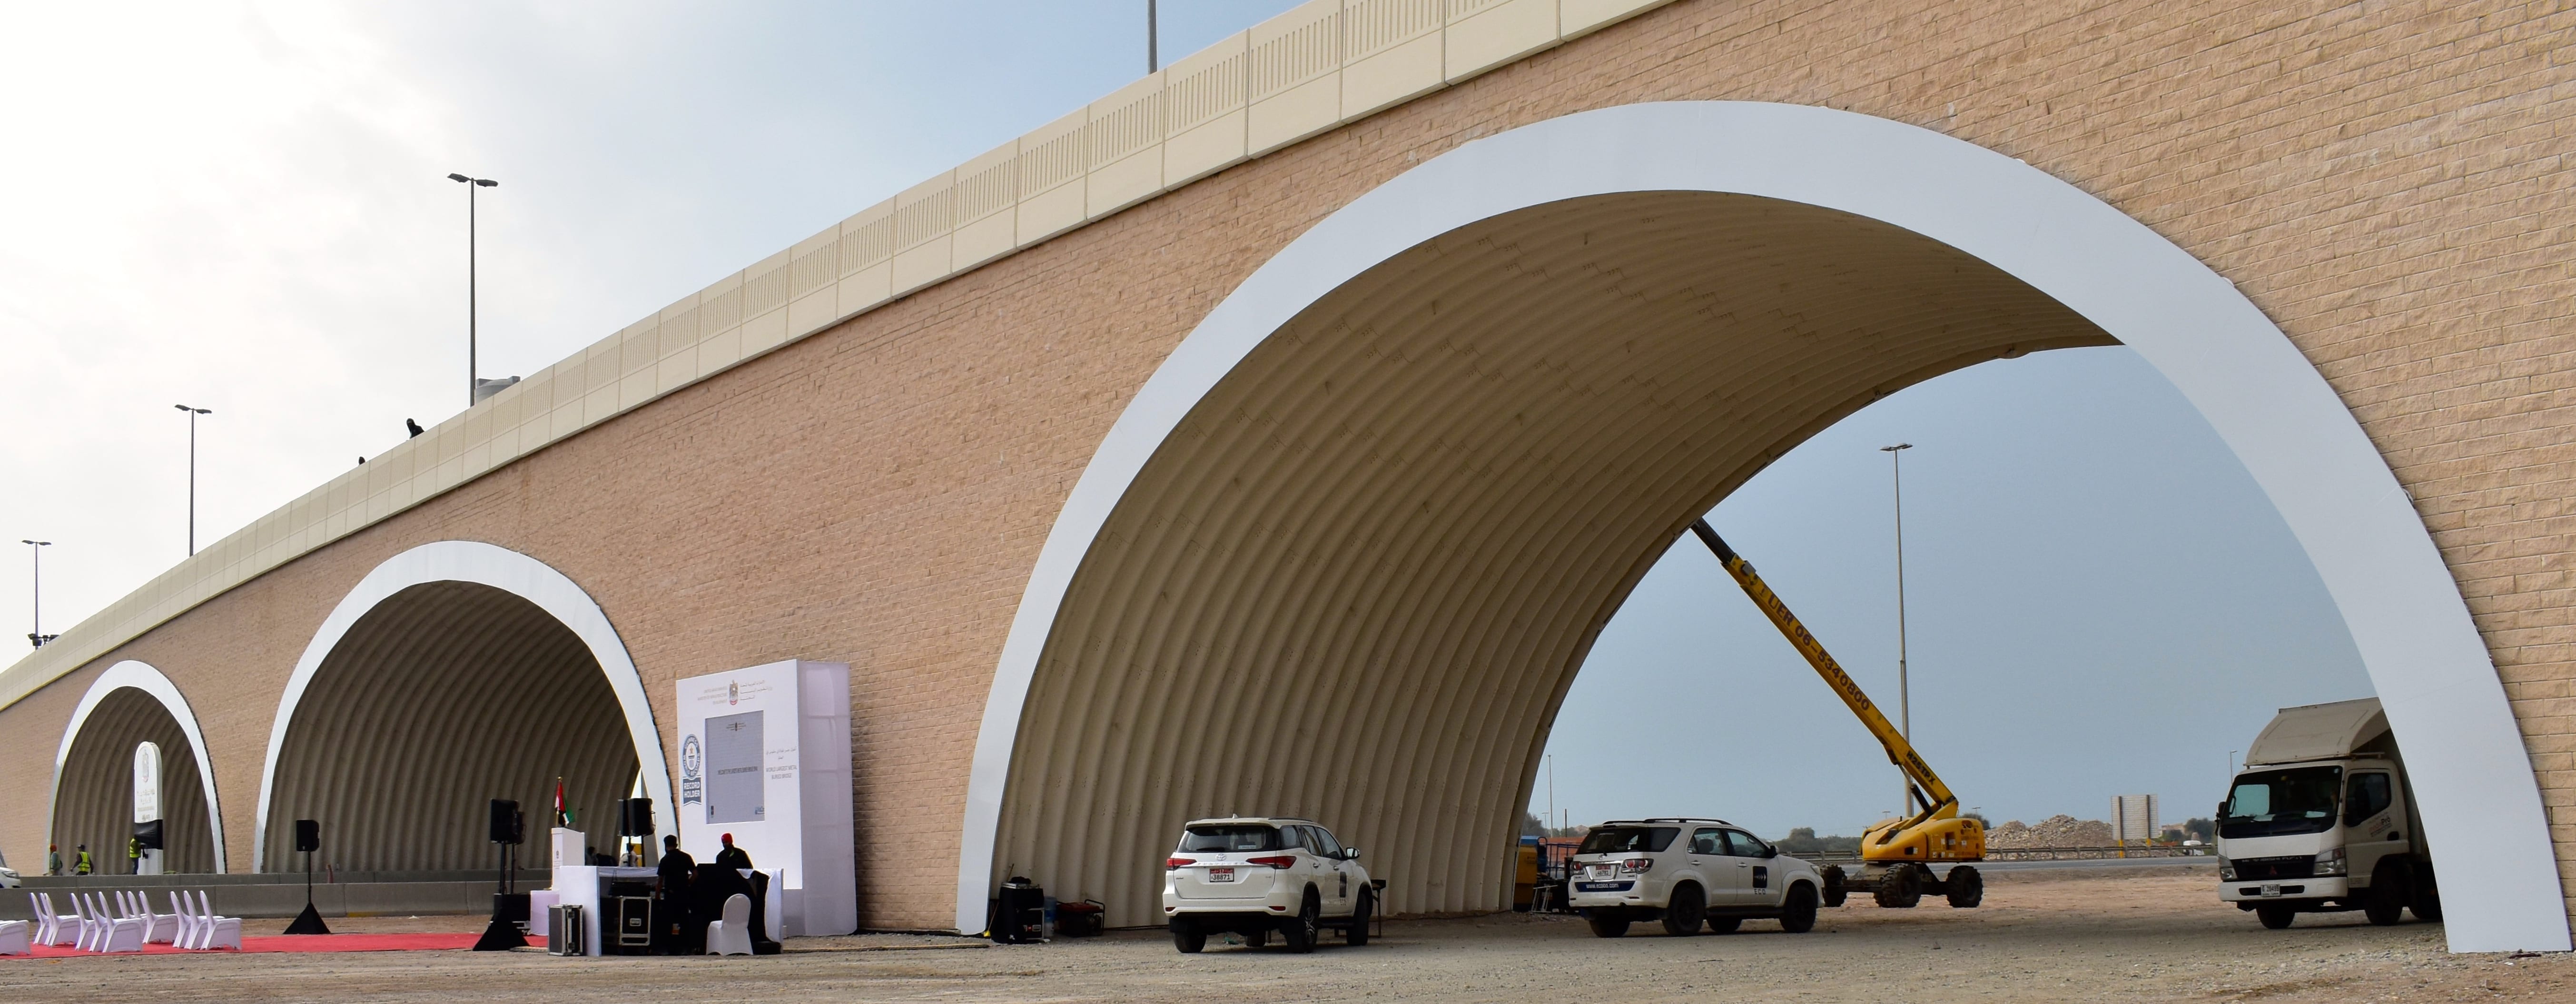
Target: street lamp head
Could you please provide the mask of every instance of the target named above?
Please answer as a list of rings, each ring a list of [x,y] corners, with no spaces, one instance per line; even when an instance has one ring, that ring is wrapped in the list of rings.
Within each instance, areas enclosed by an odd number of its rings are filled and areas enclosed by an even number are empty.
[[[1889,446],[1881,447],[1882,452],[1894,452],[1912,448],[1912,444],[1908,443],[1899,443]]]
[[[497,187],[498,181],[489,179],[475,179],[473,184],[483,187]]]
[[[199,415],[211,414],[211,409],[196,408],[183,404],[173,406],[178,410]]]
[[[465,183],[471,180],[466,176],[459,173],[451,173],[446,176],[452,180],[462,183]]]
[[[50,546],[53,542],[45,541],[41,541],[22,539],[22,543],[38,546]]]

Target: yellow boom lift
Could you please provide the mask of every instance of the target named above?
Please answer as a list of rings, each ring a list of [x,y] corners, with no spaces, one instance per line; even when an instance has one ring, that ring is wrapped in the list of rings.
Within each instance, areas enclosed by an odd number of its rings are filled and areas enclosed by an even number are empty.
[[[1733,551],[1703,519],[1693,522],[1692,531],[1720,560],[1730,575],[1877,739],[1910,782],[1910,816],[1880,820],[1866,829],[1861,840],[1862,870],[1855,876],[1834,865],[1823,868],[1825,906],[1841,906],[1850,892],[1869,892],[1881,907],[1911,908],[1925,895],[1945,896],[1953,907],[1976,907],[1982,900],[1982,876],[1969,862],[1984,860],[1985,830],[1978,819],[1959,817],[1957,799],[1910,744],[1741,556]]]

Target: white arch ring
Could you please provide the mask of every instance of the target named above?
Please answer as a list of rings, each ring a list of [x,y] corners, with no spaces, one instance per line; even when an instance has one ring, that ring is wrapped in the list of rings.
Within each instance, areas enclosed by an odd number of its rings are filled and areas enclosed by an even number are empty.
[[[226,873],[227,866],[222,815],[209,753],[195,715],[176,685],[155,667],[136,660],[124,660],[111,665],[84,692],[68,722],[55,758],[46,819],[51,827],[59,802],[62,773],[78,735],[97,706],[114,691],[128,687],[142,691],[159,702],[177,722],[187,740],[195,760],[207,809],[214,852],[214,872]]]
[[[414,585],[446,581],[470,582],[506,591],[536,605],[578,636],[599,665],[622,710],[647,795],[653,799],[657,832],[674,832],[668,770],[643,683],[614,627],[595,601],[569,578],[535,558],[487,543],[451,540],[424,544],[391,557],[372,570],[332,611],[298,660],[275,713],[264,759],[255,834],[254,861],[265,861],[266,830],[282,747],[296,708],[322,663],[361,617],[390,596]]]
[[[1159,445],[1236,364],[1299,311],[1408,247],[1480,220],[1553,201],[1624,192],[1697,191],[1744,194],[1815,205],[1900,226],[1971,254],[2050,295],[2132,347],[2176,385],[2242,460],[2300,540],[2342,613],[2408,757],[2429,841],[2439,855],[2449,943],[2454,951],[2569,950],[2569,930],[2538,787],[2499,679],[2454,580],[2410,500],[2346,406],[2293,343],[2226,279],[2142,224],[2076,188],[2012,158],[1918,127],[1832,109],[1746,102],[1674,102],[1623,106],[1561,117],[1462,145],[1363,195],[1290,243],[1216,307],[1161,365],[1107,434],[1058,516],[1023,594],[988,697],[970,777],[958,876],[957,926],[980,930],[1013,745],[1036,664],[1071,580],[1107,517]]]

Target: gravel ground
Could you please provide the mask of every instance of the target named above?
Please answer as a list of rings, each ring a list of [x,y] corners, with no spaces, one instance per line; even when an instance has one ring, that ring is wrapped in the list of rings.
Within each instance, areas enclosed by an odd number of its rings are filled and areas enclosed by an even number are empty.
[[[1038,946],[991,946],[962,938],[891,935],[798,940],[784,957],[559,959],[532,951],[498,954],[443,952],[0,960],[0,997],[24,1001],[257,1000],[549,1002],[604,999],[1049,1001],[1284,1000],[1517,1001],[1549,996],[1570,1000],[1949,1001],[2168,1000],[2312,1002],[2576,999],[2576,957],[2449,956],[2437,924],[2371,928],[2357,914],[2306,916],[2288,932],[2264,932],[2251,916],[2216,903],[2207,867],[2158,872],[1997,874],[1980,909],[1880,910],[1862,903],[1824,912],[1815,933],[1788,936],[1770,922],[1749,922],[1738,935],[1667,938],[1652,924],[1617,942],[1595,939],[1576,918],[1516,915],[1387,923],[1385,939],[1356,950],[1332,944],[1307,957],[1214,944],[1201,956],[1179,956],[1160,932],[1128,932]],[[474,917],[334,920],[335,931],[479,930]]]

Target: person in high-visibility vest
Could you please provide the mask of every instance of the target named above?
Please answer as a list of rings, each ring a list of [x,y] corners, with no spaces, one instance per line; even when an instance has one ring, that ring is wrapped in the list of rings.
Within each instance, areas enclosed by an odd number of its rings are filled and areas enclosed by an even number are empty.
[[[139,865],[142,854],[142,849],[139,838],[130,836],[128,852],[129,862],[129,874],[140,874]]]
[[[94,865],[92,858],[85,844],[76,845],[76,853],[73,874],[85,876],[93,873]]]

